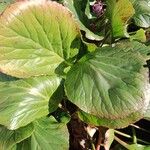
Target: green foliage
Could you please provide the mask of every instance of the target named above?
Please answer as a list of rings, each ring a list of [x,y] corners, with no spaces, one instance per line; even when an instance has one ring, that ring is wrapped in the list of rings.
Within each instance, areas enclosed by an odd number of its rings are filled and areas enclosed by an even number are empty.
[[[68,100],[76,105],[77,109],[72,108],[82,121],[93,126],[103,126],[110,129],[105,132],[104,149],[109,150],[114,139],[116,140],[127,149],[132,150],[146,150],[150,147],[134,142],[129,144],[119,141],[114,132],[116,128],[126,127],[135,122],[143,118],[150,119],[150,113],[149,109],[150,99],[150,89],[148,72],[150,67],[149,61],[150,47],[145,44],[147,41],[145,34],[150,23],[149,0],[138,1],[140,0],[107,0],[105,5],[103,1],[85,0],[58,0],[56,2],[41,0],[35,1],[35,0],[15,2],[12,0],[0,2],[0,100],[0,150],[65,150],[69,149],[69,134],[66,125],[70,119]],[[96,10],[103,12],[99,15],[95,15],[91,10],[96,3]],[[132,25],[136,28],[133,32],[128,25]]]
[[[10,129],[16,129],[22,126],[24,126],[33,121],[37,118],[39,118],[46,115],[50,112],[54,111],[54,105],[56,105],[55,107],[57,108],[59,102],[51,102],[55,100],[56,99],[50,99],[50,98],[54,92],[55,92],[59,85],[61,80],[59,77],[48,76],[45,76],[41,77],[36,77],[28,79],[15,81],[8,82],[4,82],[0,83],[0,98],[1,96],[0,103],[0,113],[1,117],[0,118],[0,122],[1,124],[6,126]],[[48,106],[48,105],[49,100],[52,105]]]
[[[113,0],[108,0],[107,3],[108,6],[107,11],[107,15],[110,20],[111,24],[112,35],[115,37],[120,37],[127,36],[128,38],[128,34],[126,30],[127,22],[133,15],[134,13],[134,9],[130,1],[128,0],[117,0],[119,1]]]
[[[132,3],[135,10],[135,14],[133,18],[135,22],[135,24],[141,27],[145,27],[146,28],[150,27],[150,0],[131,0]]]
[[[45,117],[38,120],[33,123],[34,125],[34,131],[31,136],[30,138],[26,139],[27,140],[20,143],[16,145],[18,150],[20,149],[27,150],[25,149],[32,150],[55,150],[53,149],[67,150],[68,148],[69,136],[68,134],[66,125],[63,123],[58,123],[53,117],[47,118]]]
[[[76,23],[74,22],[70,13],[64,8],[56,3],[51,3],[47,1],[48,5],[44,5],[43,1],[37,3],[26,2],[28,3],[20,3],[19,6],[16,4],[12,5],[12,9],[8,8],[1,17],[0,22],[0,45],[2,45],[0,48],[0,69],[2,72],[16,77],[23,78],[40,75],[50,75],[55,74],[55,70],[58,66],[60,64],[65,60],[73,56],[70,55],[70,47],[72,42],[76,37],[79,33]],[[31,3],[28,8],[29,3]],[[39,6],[42,5],[42,7]]]
[[[6,127],[2,126],[0,126],[0,149],[3,150],[8,150],[12,148],[16,143],[18,143],[27,138],[30,137],[33,132],[34,128],[33,124],[30,124],[26,126],[13,131],[12,130],[8,130]]]
[[[101,36],[99,36],[95,34],[91,31],[88,28],[88,27],[90,24],[88,18],[88,16],[86,16],[86,13],[89,13],[88,9],[87,11],[88,5],[87,7],[88,3],[89,5],[88,0],[62,0],[64,1],[64,5],[69,8],[71,12],[75,15],[76,18],[78,23],[81,30],[85,31],[86,35],[85,35],[88,39],[95,40],[101,40],[104,38]]]

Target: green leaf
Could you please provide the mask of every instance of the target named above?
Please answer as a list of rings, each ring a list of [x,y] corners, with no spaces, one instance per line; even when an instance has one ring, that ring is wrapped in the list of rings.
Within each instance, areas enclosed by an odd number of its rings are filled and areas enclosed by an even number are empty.
[[[139,29],[136,33],[136,34],[130,36],[130,38],[131,42],[133,40],[137,40],[142,42],[146,42],[146,38],[145,31],[143,29]]]
[[[31,150],[31,137],[28,138],[21,142],[17,144],[15,148],[13,149],[16,150]]]
[[[97,116],[86,113],[85,112],[80,110],[79,112],[78,110],[78,115],[80,119],[88,124],[89,124],[97,126],[106,126],[106,127],[115,129],[118,128],[118,129],[121,128],[127,127],[128,125],[140,119],[137,118],[141,118],[143,117],[143,113],[142,115],[139,109],[137,112],[132,113],[128,116],[122,118],[114,119],[109,119],[108,117],[108,119],[104,117],[103,118],[97,117]]]
[[[31,137],[31,138],[28,139],[24,141],[17,145],[17,150],[53,150],[68,150],[69,144],[69,136],[66,124],[62,123],[59,123],[52,117],[48,118],[41,118],[41,119],[34,122],[34,126],[35,128],[33,133]]]
[[[113,0],[108,0],[107,3],[107,11],[106,13],[108,17],[111,22],[112,29],[112,33],[113,37],[122,37],[127,36],[127,37],[129,36],[126,30],[127,23],[129,19],[133,16],[134,12],[134,9],[131,2],[128,0],[117,0],[119,1]]]
[[[120,128],[116,121],[116,123],[112,123],[113,121],[122,119],[126,119],[130,120],[130,123],[134,122],[142,117],[144,112],[146,108],[145,106],[150,100],[150,99],[146,97],[148,84],[148,68],[144,68],[145,61],[144,55],[141,55],[136,46],[128,47],[122,44],[120,48],[118,44],[116,47],[106,47],[100,48],[96,51],[83,57],[80,61],[71,68],[67,75],[65,86],[67,95],[69,100],[76,105],[85,112],[95,116],[105,121],[105,119],[110,121],[105,125],[114,128]],[[127,126],[129,122],[127,123],[122,123],[121,126]]]
[[[135,10],[135,15],[133,17],[134,20],[136,25],[142,27],[146,28],[150,27],[150,0],[131,0],[132,3]]]
[[[150,148],[150,146],[147,146],[139,144],[131,144],[133,145],[129,145],[129,150],[149,150]]]
[[[149,120],[150,121],[150,101],[146,111],[144,115],[144,119]],[[150,94],[149,94],[150,95]],[[149,97],[150,97],[150,96]]]
[[[17,78],[10,76],[7,75],[0,72],[0,82],[12,81],[19,80]]]
[[[8,82],[4,82],[0,83],[0,95],[1,99],[0,100],[0,124],[4,125],[8,128],[13,130],[26,125],[36,119],[46,115],[50,112],[54,111],[54,103],[57,107],[59,102],[58,101],[52,102],[56,99],[51,99],[50,98],[52,95],[56,90],[60,84],[61,80],[59,77],[51,76],[41,76],[43,77],[38,77],[22,80]],[[49,99],[50,99],[50,104],[53,104],[52,107],[49,104]]]
[[[1,72],[17,77],[21,78],[34,76],[41,75],[50,75],[55,74],[55,70],[59,65],[60,63],[69,58],[72,57],[70,50],[71,45],[72,41],[76,39],[79,35],[79,30],[77,25],[70,12],[66,8],[59,4],[55,2],[48,1],[42,0],[35,1],[31,0],[32,1],[24,1],[13,4],[8,8],[4,12],[0,17],[0,68]]]
[[[47,150],[58,150],[56,149],[63,150],[67,150],[68,148],[69,136],[66,124],[62,123],[59,123],[52,117],[48,118],[43,118],[39,120],[34,123],[35,127],[35,130],[32,136],[31,142],[33,142],[36,148],[36,149]]]
[[[0,1],[0,14],[12,3],[15,1],[13,0],[4,0]]]
[[[86,16],[84,11],[83,10],[87,11],[88,0],[64,0],[64,5],[69,8],[69,9],[74,15],[79,25],[81,30],[85,31],[85,36],[89,39],[94,40],[98,40],[98,41],[103,39],[103,37],[95,34],[91,31],[89,30],[87,26],[89,23],[87,16]]]
[[[23,127],[13,131],[14,130],[9,130],[5,127],[4,126],[0,126],[0,150],[8,150],[12,148],[15,144],[20,142],[29,137],[29,135],[30,137],[32,133],[34,129],[34,128],[33,124],[30,124],[30,125]]]
[[[50,113],[55,111],[58,107],[59,103],[61,102],[63,98],[65,93],[64,92],[64,81],[61,81],[60,84],[53,94],[50,98],[49,102],[48,106],[49,104],[49,111]]]
[[[137,52],[141,52],[139,53],[142,54],[146,59],[146,55],[148,55],[150,52],[150,47],[145,45],[146,44],[143,44],[137,41],[133,41],[131,42],[127,40],[122,40],[124,41],[121,41],[117,43],[116,42],[116,47],[124,50],[125,51],[129,49],[132,51],[132,50]],[[149,60],[149,56],[147,56],[147,60],[148,58]]]

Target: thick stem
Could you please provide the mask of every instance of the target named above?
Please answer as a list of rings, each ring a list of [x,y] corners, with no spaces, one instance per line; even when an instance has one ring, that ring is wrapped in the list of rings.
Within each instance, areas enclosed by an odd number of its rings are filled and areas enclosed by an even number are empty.
[[[102,134],[99,128],[99,133],[97,142],[96,146],[96,150],[100,150],[100,148],[102,141]]]

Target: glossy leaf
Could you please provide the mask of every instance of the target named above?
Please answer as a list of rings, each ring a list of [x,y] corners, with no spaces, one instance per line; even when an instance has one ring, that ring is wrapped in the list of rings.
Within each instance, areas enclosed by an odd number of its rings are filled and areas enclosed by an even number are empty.
[[[67,150],[68,148],[69,136],[66,124],[62,123],[59,123],[52,117],[48,118],[43,118],[39,120],[34,123],[35,127],[35,130],[32,136],[31,142],[35,144],[31,144],[31,145],[35,145],[36,149],[47,150],[53,150],[57,149],[62,150]]]
[[[21,78],[34,76],[41,75],[50,75],[55,73],[55,69],[59,66],[60,63],[69,58],[72,57],[70,50],[71,44],[74,39],[79,35],[78,27],[71,14],[66,8],[59,4],[55,2],[40,0],[36,1],[33,0],[29,1],[23,1],[13,4],[8,8],[5,11],[0,17],[0,68],[1,72],[17,77]]]
[[[68,132],[67,127],[64,123],[59,123],[52,117],[48,118],[41,118],[41,119],[34,122],[34,126],[35,128],[33,133],[31,137],[17,145],[17,150],[53,150],[58,150],[56,149],[63,150],[68,150],[69,144],[69,136]]]
[[[147,92],[148,80],[148,68],[144,68],[145,60],[144,56],[139,53],[142,47],[138,50],[136,46],[130,47],[124,46],[124,48],[122,43],[120,48],[118,44],[116,47],[105,47],[97,49],[94,53],[89,54],[84,57],[76,64],[71,68],[67,75],[65,86],[68,99],[76,105],[85,112],[95,116],[105,121],[110,121],[105,124],[103,122],[103,125],[114,128],[122,127],[123,126],[127,126],[129,122],[131,123],[141,118],[146,108],[145,106],[150,99],[146,97]],[[123,123],[119,126],[116,121],[118,118],[118,120],[122,119]],[[123,119],[125,120],[127,117],[128,123],[124,122]]]
[[[12,148],[15,144],[20,142],[29,137],[29,135],[30,137],[32,133],[34,129],[34,128],[33,124],[30,124],[30,125],[23,127],[13,131],[14,130],[9,130],[5,127],[4,126],[0,126],[0,150],[8,150]]]
[[[150,27],[150,0],[131,0],[132,3],[134,7],[135,11],[135,15],[133,17],[134,20],[136,25],[138,26],[147,28]]]
[[[37,77],[24,80],[13,81],[9,82],[4,82],[0,83],[0,124],[7,126],[10,129],[16,129],[22,126],[24,126],[38,118],[39,118],[46,115],[50,112],[54,111],[54,108],[58,105],[58,101],[52,102],[56,99],[51,99],[50,98],[52,95],[56,90],[60,84],[61,79],[57,77],[52,76],[42,77]],[[50,104],[53,104],[51,109],[51,105],[49,105],[49,99],[50,99]],[[55,103],[55,107],[54,106]]]
[[[103,37],[95,34],[91,31],[88,29],[87,24],[89,24],[89,22],[87,16],[86,16],[84,11],[83,13],[83,9],[85,9],[85,11],[88,9],[86,9],[88,6],[87,7],[88,3],[87,5],[88,1],[88,0],[64,0],[64,5],[69,8],[70,11],[74,14],[75,18],[76,18],[81,30],[85,31],[85,36],[89,39],[94,40],[98,40],[98,41],[103,39]]]
[[[128,0],[117,0],[119,1],[113,0],[108,0],[107,3],[107,15],[111,23],[112,29],[112,33],[113,37],[120,37],[129,36],[126,30],[127,23],[129,19],[133,16],[134,12],[134,9],[131,2]]]

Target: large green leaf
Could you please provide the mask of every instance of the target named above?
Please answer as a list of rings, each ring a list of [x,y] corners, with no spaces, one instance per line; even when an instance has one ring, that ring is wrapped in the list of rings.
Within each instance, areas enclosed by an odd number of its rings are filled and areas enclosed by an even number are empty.
[[[131,2],[128,0],[108,0],[107,3],[107,15],[109,19],[111,22],[112,29],[112,33],[113,37],[121,37],[128,36],[126,29],[127,23],[127,21],[131,18],[134,13],[134,9]]]
[[[98,117],[94,115],[89,114],[82,111],[78,111],[78,115],[80,119],[88,124],[94,125],[97,126],[106,126],[106,127],[115,129],[118,128],[122,128],[126,127],[130,124],[137,121],[139,119],[137,118],[142,118],[143,116],[144,115],[140,113],[140,110],[139,110],[136,112],[132,113],[128,116],[122,118],[114,119],[108,119],[104,117],[102,118]],[[142,109],[141,111],[143,111]]]
[[[31,137],[31,138],[28,139],[24,141],[17,145],[17,150],[68,150],[69,144],[69,136],[66,124],[62,123],[59,123],[52,117],[48,118],[43,118],[34,122],[34,128],[35,128],[33,133]]]
[[[135,10],[135,15],[133,17],[134,20],[136,25],[138,26],[147,28],[150,27],[150,0],[130,0],[132,3]]]
[[[65,86],[66,88],[66,93],[70,101],[72,102],[85,112],[95,116],[102,119],[110,120],[106,126],[108,126],[115,120],[124,119],[130,116],[130,123],[134,122],[142,117],[142,116],[150,99],[146,97],[148,84],[148,68],[144,68],[143,66],[145,63],[145,56],[140,54],[141,50],[145,47],[132,47],[121,44],[114,47],[105,47],[97,49],[94,53],[89,54],[84,57],[76,64],[71,68],[67,75]],[[113,124],[113,128],[118,127],[117,123]],[[121,126],[125,126],[128,124],[121,124]]]
[[[19,80],[17,78],[10,76],[7,75],[0,72],[0,82],[12,81],[17,80]]]
[[[144,118],[150,121],[150,101],[146,111],[144,115]],[[150,92],[148,93],[150,98],[150,94],[149,95]]]
[[[130,42],[129,40],[125,40],[121,41],[117,43],[116,42],[116,47],[124,50],[125,51],[129,49],[137,52],[141,52],[139,53],[145,56],[144,57],[150,53],[150,47],[145,45],[146,44],[139,43],[141,42],[134,41]],[[147,59],[149,59],[149,56],[147,56]]]
[[[8,7],[0,17],[0,68],[1,72],[14,76],[19,77],[27,77],[41,75],[49,75],[54,74],[55,70],[61,62],[68,59],[71,55],[70,49],[72,41],[79,35],[79,31],[76,23],[73,18],[71,14],[66,8],[59,4],[55,2],[40,0],[36,1],[32,0],[30,1],[24,1],[15,3]]]
[[[0,126],[0,150],[8,150],[12,148],[15,144],[20,142],[29,137],[33,132],[34,128],[33,124],[30,124],[30,125],[23,127],[13,131],[14,130],[9,130],[5,127],[4,126]]]
[[[60,84],[61,79],[58,77],[52,76],[38,77],[22,80],[7,82],[0,82],[0,124],[7,126],[10,129],[16,129],[22,126],[24,126],[36,119],[46,115],[50,112],[54,111],[54,107],[55,109],[57,108],[53,106],[55,105],[58,106],[59,100],[55,101],[55,98],[51,99],[50,98],[52,95],[56,90]],[[50,106],[49,104],[49,100],[50,99]],[[51,108],[51,104],[53,104],[52,106]]]
[[[1,0],[0,3],[0,15],[6,8],[7,7],[16,0]]]
[[[63,0],[65,6],[69,8],[70,11],[74,14],[75,18],[76,18],[81,30],[85,31],[85,36],[89,39],[94,40],[98,40],[98,41],[103,39],[103,37],[95,34],[91,31],[88,28],[89,21],[86,15],[85,14],[86,8],[89,2],[88,0]]]

